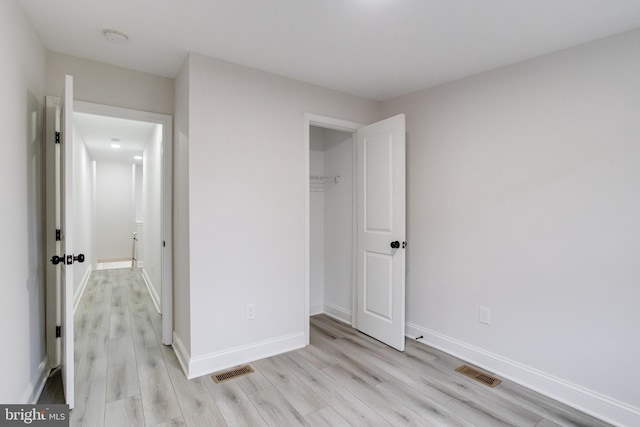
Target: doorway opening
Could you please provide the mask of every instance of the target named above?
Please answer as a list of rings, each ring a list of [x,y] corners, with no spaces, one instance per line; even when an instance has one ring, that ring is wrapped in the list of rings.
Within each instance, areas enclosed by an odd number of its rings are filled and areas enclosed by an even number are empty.
[[[352,192],[352,133],[314,126],[310,126],[310,187],[310,315],[325,313],[351,324],[352,288],[353,267],[352,262],[353,231],[352,216],[353,199]]]
[[[305,280],[307,320],[305,325],[307,345],[309,342],[309,316],[324,313],[350,325],[354,325],[355,283],[355,229],[356,218],[355,145],[355,132],[362,124],[321,116],[306,114],[305,118],[306,140],[306,212],[305,219],[306,241],[305,250],[306,276]]]
[[[95,128],[106,136],[116,121],[139,141],[127,141],[116,135],[109,136],[109,147],[104,150],[110,153],[121,150],[131,157],[131,162],[128,166],[131,174],[121,175],[123,187],[128,186],[127,194],[131,194],[128,236],[122,248],[123,260],[107,247],[104,252],[96,252],[95,263],[124,262],[142,268],[142,273],[157,310],[162,316],[162,341],[166,346],[172,343],[173,319],[172,242],[172,117],[167,115],[85,102],[75,101],[74,106],[74,115],[93,116]],[[98,208],[97,202],[107,206],[110,200],[99,200],[101,180],[105,186],[103,193],[108,194],[109,188],[114,186],[109,181],[113,171],[108,164],[110,157],[105,155],[101,172],[101,164],[97,160],[94,171],[96,187],[94,205]],[[104,238],[109,242],[109,238],[103,229]],[[100,219],[96,211],[96,227]],[[120,222],[126,227],[123,214]],[[133,240],[135,232],[137,241]],[[119,149],[112,145],[120,145]]]
[[[74,101],[73,106],[73,160],[74,178],[73,182],[74,240],[76,250],[87,254],[85,263],[75,265],[73,289],[73,309],[77,308],[91,272],[102,268],[133,267],[140,268],[157,310],[162,316],[162,343],[169,346],[172,342],[173,318],[172,249],[172,117],[166,115],[84,102]],[[55,281],[56,269],[52,267],[47,270],[47,346],[51,368],[61,364],[61,352],[55,326],[60,324],[61,318],[60,284]],[[55,113],[60,100],[54,97],[47,97],[47,140],[52,147],[57,127]],[[57,208],[47,204],[47,247],[51,248],[56,234],[54,217]],[[56,193],[51,187],[56,180],[47,176],[48,194]],[[54,173],[53,168],[47,167],[47,174]],[[46,162],[51,162],[51,153]]]
[[[309,344],[309,314],[325,313],[400,351],[405,349],[405,259],[406,237],[405,116],[401,114],[364,126],[342,120],[307,114],[305,118],[306,190],[305,229],[305,333]],[[316,196],[312,190],[319,189],[323,196]],[[344,177],[350,185],[340,187]]]

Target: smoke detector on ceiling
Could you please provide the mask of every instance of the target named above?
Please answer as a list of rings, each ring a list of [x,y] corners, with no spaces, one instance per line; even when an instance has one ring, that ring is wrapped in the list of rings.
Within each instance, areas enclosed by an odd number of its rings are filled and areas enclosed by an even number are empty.
[[[103,31],[103,35],[105,39],[115,44],[122,45],[127,43],[128,41],[128,36],[125,34],[121,32],[114,30],[110,29],[106,29],[104,30]]]

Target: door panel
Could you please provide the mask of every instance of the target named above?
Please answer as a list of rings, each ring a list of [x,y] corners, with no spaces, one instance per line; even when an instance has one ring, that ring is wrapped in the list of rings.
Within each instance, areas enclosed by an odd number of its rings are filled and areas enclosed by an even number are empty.
[[[392,287],[393,273],[393,262],[392,257],[386,254],[382,254],[365,251],[364,256],[364,260],[365,264],[364,271],[365,276],[363,281],[364,289],[364,312],[368,315],[376,316],[385,321],[392,321],[393,317],[392,308],[393,296],[391,291]]]
[[[405,115],[398,115],[359,129],[357,134],[358,182],[357,260],[358,264],[357,307],[356,328],[369,335],[399,350],[404,352],[405,338],[405,241]],[[398,247],[392,247],[391,242],[398,242]]]
[[[364,139],[362,148],[363,164],[365,169],[364,192],[365,200],[364,209],[364,226],[367,232],[381,232],[391,233],[393,228],[392,217],[393,203],[393,165],[389,163],[393,158],[393,134],[385,132]]]

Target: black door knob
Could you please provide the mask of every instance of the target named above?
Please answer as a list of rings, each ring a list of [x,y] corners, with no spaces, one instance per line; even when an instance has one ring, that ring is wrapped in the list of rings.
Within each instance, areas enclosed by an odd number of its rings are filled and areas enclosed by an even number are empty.
[[[53,265],[57,265],[60,263],[64,263],[65,256],[64,254],[61,256],[54,255],[51,259],[50,261],[51,261]]]
[[[73,258],[74,262],[78,261],[76,262],[83,263],[85,261],[85,257],[84,254],[79,254],[78,256],[74,256]]]
[[[400,242],[398,241],[393,241],[395,242],[391,242],[391,245],[390,243],[391,248],[395,248],[396,249],[400,247]]]

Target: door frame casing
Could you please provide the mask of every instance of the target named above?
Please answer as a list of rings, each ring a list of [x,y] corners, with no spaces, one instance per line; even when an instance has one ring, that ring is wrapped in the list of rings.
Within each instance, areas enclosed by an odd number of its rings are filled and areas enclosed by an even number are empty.
[[[356,134],[357,130],[365,125],[360,123],[311,113],[304,113],[304,122],[305,136],[304,140],[305,172],[304,180],[305,184],[305,232],[304,265],[305,274],[304,279],[305,334],[306,346],[310,341],[310,309],[309,305],[310,291],[310,126],[314,126],[346,132],[352,134],[352,252],[352,293],[351,324],[354,328],[357,324],[357,215],[357,191],[357,141]]]
[[[173,117],[169,115],[82,101],[74,101],[74,112],[160,124],[163,128],[162,159],[162,205],[161,214],[162,240],[164,244],[162,251],[162,262],[161,281],[162,343],[171,346],[173,338],[173,213],[172,209],[173,199]],[[55,248],[55,240],[52,245],[50,241],[55,235],[55,222],[51,225],[49,200],[47,196],[47,208],[46,247],[45,262]],[[49,140],[53,136],[49,133],[50,119],[50,108],[60,104],[60,97],[46,97],[47,145],[54,142]],[[47,322],[56,322],[55,316],[51,311],[53,302],[47,297]],[[50,329],[55,329],[55,324],[47,323],[53,327],[47,326],[47,350],[55,351],[55,343],[49,344],[50,338]],[[50,179],[51,168],[47,167],[45,174],[48,183]],[[49,273],[47,275],[47,290],[51,290]],[[48,157],[45,161],[47,165],[51,164]],[[59,301],[59,295],[54,297]],[[54,331],[52,337],[56,337]],[[51,119],[55,120],[52,115]]]

